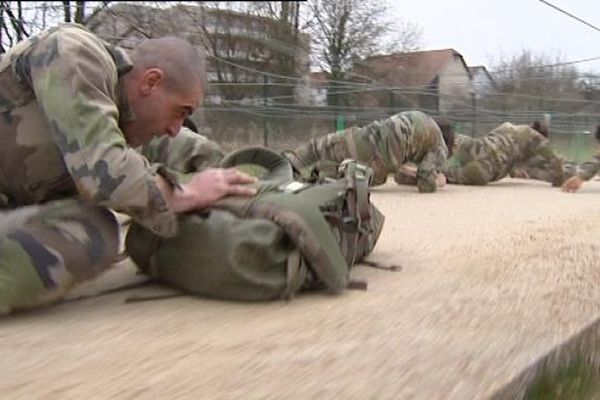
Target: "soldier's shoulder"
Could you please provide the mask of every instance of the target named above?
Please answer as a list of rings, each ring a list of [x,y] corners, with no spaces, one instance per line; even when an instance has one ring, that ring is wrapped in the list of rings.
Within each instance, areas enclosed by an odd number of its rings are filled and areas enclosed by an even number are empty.
[[[76,23],[62,23],[47,30],[47,34],[67,35],[84,36],[88,36],[97,37],[96,35],[83,25]]]
[[[62,23],[51,28],[49,28],[30,38],[27,40],[36,43],[46,40],[66,39],[70,39],[73,43],[85,46],[90,40],[97,41],[103,41],[84,26],[76,23]]]
[[[504,123],[497,127],[492,130],[488,135],[489,136],[513,136],[518,133],[517,125],[515,125],[509,122],[504,122]]]

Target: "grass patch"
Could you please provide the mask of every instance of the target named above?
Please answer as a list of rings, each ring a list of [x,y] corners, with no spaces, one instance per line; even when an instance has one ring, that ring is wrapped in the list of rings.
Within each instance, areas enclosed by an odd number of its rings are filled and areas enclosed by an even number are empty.
[[[579,399],[583,400],[600,399],[600,373],[590,362],[583,357],[578,356],[569,363],[553,372],[547,370],[543,370],[538,377],[534,380],[525,393],[524,399],[527,400]]]
[[[598,144],[593,135],[572,134],[574,135],[555,135],[550,138],[551,147],[557,152],[568,160],[575,161],[573,162],[581,163],[590,159],[595,154],[598,149]]]

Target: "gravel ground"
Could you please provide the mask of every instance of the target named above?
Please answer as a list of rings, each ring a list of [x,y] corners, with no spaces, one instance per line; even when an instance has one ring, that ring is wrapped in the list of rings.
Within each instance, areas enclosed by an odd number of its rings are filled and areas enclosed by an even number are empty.
[[[447,186],[435,194],[419,194],[413,187],[399,187],[391,182],[374,190],[372,198],[386,216],[384,231],[371,260],[403,266],[399,273],[358,266],[353,276],[368,280],[368,291],[349,290],[340,296],[309,293],[292,301],[251,304],[208,300],[188,297],[124,304],[125,297],[168,292],[165,288],[149,287],[66,303],[5,318],[0,323],[0,391],[2,399],[445,399],[469,399],[514,396],[548,354],[566,354],[589,338],[600,313],[600,181],[589,182],[576,194],[566,194],[541,182],[507,179],[485,187]],[[97,281],[79,289],[73,297],[140,280],[129,261],[122,262]]]

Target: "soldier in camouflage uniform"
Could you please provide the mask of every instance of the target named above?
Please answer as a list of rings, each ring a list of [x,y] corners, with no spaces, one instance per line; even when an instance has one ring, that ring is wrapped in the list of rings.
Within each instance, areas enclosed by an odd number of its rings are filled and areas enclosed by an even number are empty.
[[[189,131],[177,137],[184,119],[201,103],[203,58],[186,42],[175,37],[145,40],[130,54],[101,40],[78,24],[64,24],[19,43],[0,59],[0,207],[0,313],[46,304],[61,298],[74,284],[98,275],[113,262],[118,249],[118,226],[111,209],[125,213],[160,236],[173,236],[177,230],[177,213],[207,207],[228,194],[253,195],[256,191],[247,185],[255,179],[232,169],[207,169],[180,185],[165,164],[194,170],[196,161],[173,155],[179,149],[201,153],[206,143]],[[154,139],[144,150],[150,160],[131,147],[143,145]]]
[[[564,180],[563,161],[551,148],[547,139],[528,125],[514,125],[507,122],[482,137],[473,138],[462,135],[455,135],[455,151],[443,167],[448,183],[471,185],[482,185],[499,180],[509,175],[518,176],[516,168],[520,167],[520,171],[526,171],[529,178],[541,179],[549,182],[558,187]]]
[[[439,173],[446,158],[448,151],[439,128],[433,119],[421,112],[410,111],[397,114],[387,119],[374,122],[363,127],[353,127],[340,132],[332,133],[314,139],[287,155],[295,168],[301,170],[321,161],[331,161],[337,163],[349,158],[362,162],[373,169],[374,180],[373,185],[384,184],[389,173],[396,173],[405,162],[413,162],[417,165],[416,182],[420,192],[434,192],[446,182]]]
[[[445,142],[449,144],[450,156],[444,165],[443,172],[446,176],[448,183],[470,185],[485,185],[490,182],[497,181],[508,175],[512,177],[542,180],[557,186],[575,173],[576,164],[565,160],[556,154],[549,146],[549,141],[536,130],[525,125],[513,125],[507,122],[484,136],[474,138],[454,133],[449,122],[444,124],[437,121],[443,133]],[[402,166],[396,177],[396,182],[400,184],[415,184],[415,170],[409,166]]]

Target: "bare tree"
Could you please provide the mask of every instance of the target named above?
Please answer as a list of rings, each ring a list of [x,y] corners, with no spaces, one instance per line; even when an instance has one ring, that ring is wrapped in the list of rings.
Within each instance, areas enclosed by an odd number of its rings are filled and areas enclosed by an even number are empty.
[[[0,53],[3,53],[18,42],[49,27],[53,26],[61,22],[76,22],[85,25],[93,15],[106,7],[109,1],[47,1],[33,2],[11,1],[0,1]],[[89,9],[92,12],[86,13]]]
[[[71,1],[63,0],[64,18],[64,22],[68,22],[85,23],[85,15],[86,1],[77,1],[73,2]],[[73,8],[71,3],[75,3]]]
[[[498,92],[483,100],[485,105],[506,110],[537,111],[557,111],[570,112],[577,111],[582,105],[584,98],[581,88],[581,76],[575,67],[564,62],[560,56],[553,57],[545,54],[537,54],[525,48],[521,53],[508,58],[504,58],[492,65],[492,69]]]
[[[247,2],[204,2],[194,4],[172,3],[158,2],[139,4],[115,4],[90,21],[89,27],[103,38],[121,46],[130,47],[139,39],[170,34],[181,36],[194,43],[204,47],[208,54],[207,60],[208,76],[210,82],[208,100],[248,101],[253,98],[255,102],[294,102],[295,81],[301,73],[308,74],[309,47],[307,35],[301,33],[296,28],[300,5],[296,2],[283,2],[275,4]],[[299,59],[306,59],[305,65],[300,65]]]
[[[586,100],[597,102],[600,102],[600,76],[595,74],[587,73],[582,76],[580,82],[580,89],[582,93]]]
[[[309,7],[312,22],[308,28],[312,38],[315,49],[315,62],[326,72],[329,79],[334,81],[329,99],[330,104],[339,105],[341,98],[337,94],[336,81],[344,80],[356,61],[379,53],[388,53],[394,51],[404,51],[418,48],[421,32],[417,25],[406,22],[399,24],[389,20],[389,8],[386,2],[378,0],[310,0]]]

